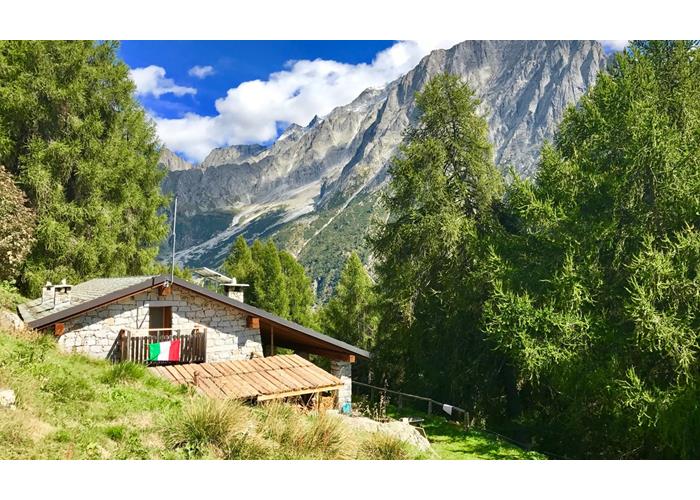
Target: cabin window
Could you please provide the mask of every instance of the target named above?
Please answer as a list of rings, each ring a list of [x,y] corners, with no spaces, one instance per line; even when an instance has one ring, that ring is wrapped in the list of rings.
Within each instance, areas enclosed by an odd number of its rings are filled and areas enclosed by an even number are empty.
[[[168,330],[172,328],[172,308],[169,306],[161,307],[153,306],[149,306],[149,329],[151,332],[155,332],[159,330]]]

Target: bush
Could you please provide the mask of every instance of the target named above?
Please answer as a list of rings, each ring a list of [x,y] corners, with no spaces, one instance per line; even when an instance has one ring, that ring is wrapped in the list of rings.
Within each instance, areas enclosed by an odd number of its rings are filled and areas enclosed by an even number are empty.
[[[0,309],[14,310],[18,304],[23,302],[26,300],[15,287],[14,282],[0,280]]]
[[[201,457],[211,450],[222,453],[229,449],[232,441],[237,438],[239,433],[247,430],[250,417],[248,409],[240,403],[232,400],[223,401],[207,398],[195,398],[180,412],[174,414],[167,418],[163,433],[166,444],[174,448],[182,449],[188,458],[194,458]]]
[[[27,200],[23,191],[18,188],[10,174],[4,166],[0,165],[0,191],[2,195],[0,199],[0,281],[9,280],[15,278],[21,266],[31,249],[34,240],[35,216],[34,212],[26,206]]]
[[[359,458],[374,460],[405,460],[413,458],[413,454],[410,445],[403,441],[395,437],[379,432],[377,432],[362,443]]]

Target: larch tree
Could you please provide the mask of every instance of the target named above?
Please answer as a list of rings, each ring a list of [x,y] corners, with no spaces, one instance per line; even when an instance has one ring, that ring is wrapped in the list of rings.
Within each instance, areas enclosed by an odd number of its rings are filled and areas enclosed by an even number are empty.
[[[485,332],[518,370],[518,387],[527,400],[525,417],[537,431],[539,442],[548,449],[575,456],[600,457],[700,457],[700,411],[697,402],[700,397],[700,133],[700,67],[696,42],[636,42],[616,57],[608,72],[600,75],[594,87],[565,116],[552,146],[545,147],[535,182],[515,181],[505,197],[511,235],[501,241],[492,263],[494,293],[486,305]]]
[[[504,380],[512,385],[512,377],[503,372],[503,363],[494,357],[491,346],[485,344],[479,327],[482,303],[488,296],[485,260],[488,253],[488,239],[498,226],[494,213],[503,191],[502,176],[495,166],[486,121],[477,111],[479,102],[470,88],[456,76],[441,74],[431,79],[415,97],[419,123],[408,130],[405,141],[390,167],[391,180],[384,201],[390,218],[375,228],[368,241],[377,260],[375,266],[380,294],[381,323],[378,330],[377,347],[373,353],[374,372],[380,380],[386,379],[390,384],[473,408],[485,408],[476,403],[494,401],[489,393]]]
[[[46,279],[55,281],[65,278],[73,282],[90,277],[142,274],[150,271],[160,243],[167,234],[165,215],[159,213],[166,201],[160,190],[160,181],[166,173],[157,167],[158,145],[154,129],[134,95],[135,86],[129,77],[129,67],[117,57],[118,43],[83,41],[0,41],[0,164],[4,164],[28,197],[30,207],[38,214],[35,240],[18,281],[25,294],[36,295]]]

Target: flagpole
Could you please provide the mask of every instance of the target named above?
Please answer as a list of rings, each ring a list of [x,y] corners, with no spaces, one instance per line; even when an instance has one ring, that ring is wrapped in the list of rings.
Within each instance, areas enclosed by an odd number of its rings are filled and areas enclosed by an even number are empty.
[[[176,231],[177,206],[177,196],[175,196],[174,203],[173,221],[172,230],[172,248],[171,271],[171,278],[170,282],[173,283],[174,278],[175,256]]]

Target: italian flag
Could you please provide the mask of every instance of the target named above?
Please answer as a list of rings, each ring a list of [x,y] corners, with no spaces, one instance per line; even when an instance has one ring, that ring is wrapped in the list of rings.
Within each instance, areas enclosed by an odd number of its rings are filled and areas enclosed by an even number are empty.
[[[149,354],[148,361],[179,361],[180,357],[180,340],[178,340],[155,343],[151,343],[149,346]]]

